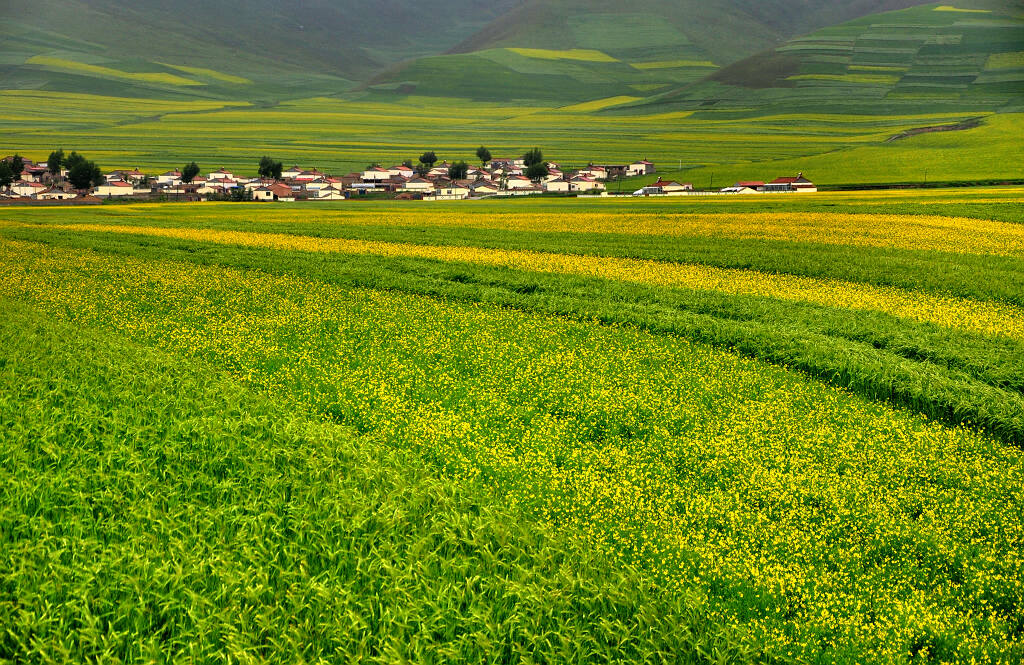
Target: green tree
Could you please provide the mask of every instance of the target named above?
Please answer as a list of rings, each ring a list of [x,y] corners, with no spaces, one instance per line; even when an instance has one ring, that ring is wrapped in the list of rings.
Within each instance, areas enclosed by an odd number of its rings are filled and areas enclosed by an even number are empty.
[[[460,160],[453,163],[449,166],[448,177],[452,180],[466,179],[468,173],[469,167],[468,163]]]
[[[0,188],[5,188],[10,186],[14,182],[15,176],[8,162],[4,161],[0,161]]]
[[[69,168],[68,179],[75,188],[81,190],[87,189],[92,186],[97,186],[103,183],[104,177],[98,165],[93,162],[81,157],[75,161],[74,165]]]
[[[65,155],[63,149],[58,149],[52,152],[51,152],[47,160],[47,168],[52,177],[56,178],[61,174],[61,169],[65,163]]]
[[[192,182],[195,177],[199,174],[200,168],[194,160],[191,163],[183,167],[181,171],[182,175],[182,182],[188,184]]]
[[[488,148],[484,146],[482,146],[477,149],[476,154],[482,165],[484,165],[492,159],[492,155]]]
[[[72,151],[64,160],[64,167],[69,170],[79,163],[86,160],[83,156],[79,154],[75,151]]]
[[[15,177],[15,178],[19,178],[24,169],[24,160],[19,154],[15,154],[10,160],[9,165],[10,168]]]
[[[544,163],[544,158],[543,153],[540,148],[535,147],[524,154],[522,158],[528,168],[529,167],[538,164]]]
[[[428,170],[433,167],[433,164],[437,162],[437,156],[434,151],[427,151],[422,154],[419,158],[419,162],[427,167]]]
[[[525,171],[525,175],[532,180],[537,181],[549,174],[549,170],[547,164],[542,161],[528,165]]]
[[[265,155],[261,160],[258,169],[259,176],[265,178],[272,178],[276,180],[280,179],[283,169],[283,163],[279,161],[275,161],[271,158]]]

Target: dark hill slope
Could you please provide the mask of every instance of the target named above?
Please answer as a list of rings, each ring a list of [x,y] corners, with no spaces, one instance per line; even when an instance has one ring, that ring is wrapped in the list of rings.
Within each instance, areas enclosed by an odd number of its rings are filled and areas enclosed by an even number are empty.
[[[445,51],[518,4],[519,0],[448,0],[438,3],[424,3],[413,0],[377,0],[371,8],[356,0],[176,0],[170,3],[163,0],[38,0],[19,4],[2,0],[0,4],[0,38],[5,45],[0,61],[0,85],[7,88],[27,87],[88,92],[91,85],[99,92],[132,92],[145,96],[153,92],[200,96],[218,96],[217,79],[200,81],[202,85],[172,84],[161,89],[161,81],[127,77],[116,73],[77,69],[60,61],[99,66],[119,72],[163,73],[191,77],[187,72],[165,69],[156,62],[200,68],[266,83],[272,88],[338,89],[404,59]],[[39,56],[51,58],[40,63],[26,61]]]
[[[570,103],[620,95],[639,96],[702,79],[715,69],[784,42],[789,37],[870,12],[919,4],[919,0],[858,0],[850,3],[827,0],[670,0],[651,4],[623,3],[612,0],[530,0],[500,17],[442,57],[431,56],[399,65],[374,80],[375,84],[399,85],[400,91],[498,101],[502,99],[538,100],[547,103]],[[523,49],[544,50],[540,53],[523,53]]]
[[[869,14],[921,4],[921,0],[665,0],[653,3],[624,3],[617,0],[527,0],[452,49],[450,53],[465,53],[497,47],[526,47],[560,49],[577,48],[596,48],[627,60],[640,60],[662,50],[658,47],[688,45],[714,63],[727,64],[800,34]],[[678,33],[676,42],[668,42],[657,37],[670,31]],[[663,55],[678,55],[678,51],[664,50]]]
[[[734,109],[784,113],[799,112],[893,114],[939,111],[982,111],[1019,109],[1024,103],[1024,2],[1000,2],[988,0],[961,0],[952,5],[931,4],[864,17],[798,37],[781,46],[720,69],[706,79],[619,109],[613,112],[652,112],[690,110],[719,114]]]

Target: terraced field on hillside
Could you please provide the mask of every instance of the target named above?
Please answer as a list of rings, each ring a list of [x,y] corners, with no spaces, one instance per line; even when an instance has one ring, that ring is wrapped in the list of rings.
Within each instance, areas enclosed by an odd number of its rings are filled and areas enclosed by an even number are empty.
[[[927,113],[897,116],[802,114],[734,118],[732,113],[679,113],[621,116],[604,115],[601,102],[559,109],[475,103],[464,100],[421,98],[345,101],[321,98],[289,102],[270,108],[224,105],[218,102],[163,102],[22,91],[0,92],[8,111],[0,120],[9,149],[41,161],[58,145],[84,153],[106,169],[137,167],[156,174],[195,160],[205,169],[226,168],[253,175],[262,154],[336,173],[362,170],[369,162],[396,163],[418,156],[429,146],[443,159],[475,161],[476,147],[487,144],[495,155],[519,155],[530,146],[542,145],[546,156],[568,167],[585,165],[590,161],[617,163],[645,157],[655,161],[661,173],[704,187],[749,179],[767,179],[803,171],[820,184],[981,180],[1020,177],[1024,113],[986,114],[977,129],[922,135],[887,143],[889,138],[913,128],[954,123],[977,116],[973,113]]]
[[[1024,428],[1024,192],[1017,187],[984,190],[783,197],[761,204],[744,201],[530,201],[460,205],[148,205],[0,210],[0,287],[3,411],[0,520],[8,545],[0,551],[0,652],[25,659],[294,659],[426,660],[708,662],[1014,662],[1024,656],[1024,530],[1021,526]]]

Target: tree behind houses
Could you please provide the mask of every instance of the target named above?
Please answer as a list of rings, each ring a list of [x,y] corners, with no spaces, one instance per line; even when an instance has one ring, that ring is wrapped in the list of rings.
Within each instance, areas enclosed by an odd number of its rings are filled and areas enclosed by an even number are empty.
[[[482,146],[477,149],[476,154],[482,165],[486,165],[492,158],[492,154],[487,147]]]
[[[19,178],[24,169],[24,160],[18,153],[10,157],[9,166],[14,175],[15,178]]]
[[[52,177],[56,178],[60,175],[62,167],[65,165],[65,155],[63,149],[58,149],[52,152],[51,152],[47,160],[47,168]]]
[[[461,180],[467,177],[469,166],[467,162],[459,160],[453,163],[449,166],[448,177],[452,180]]]
[[[525,176],[535,181],[541,179],[549,174],[549,170],[546,164],[542,161],[528,165],[525,171]]]
[[[200,167],[194,161],[183,167],[181,172],[182,174],[182,183],[190,184],[200,171]]]
[[[279,161],[275,161],[268,156],[264,156],[261,160],[258,169],[259,176],[265,178],[271,178],[275,180],[280,179],[283,169],[283,163]]]
[[[437,162],[437,154],[433,151],[427,151],[422,154],[419,159],[419,162],[426,166],[428,169],[433,167],[433,164]]]
[[[540,148],[535,147],[524,154],[522,158],[525,163],[525,166],[529,167],[534,165],[544,163],[544,158],[543,153]]]
[[[4,161],[0,161],[0,187],[5,188],[10,186],[14,181],[14,174],[8,162]]]
[[[89,189],[92,186],[97,186],[103,183],[104,179],[102,172],[97,164],[78,155],[78,157],[69,169],[68,178],[74,188],[81,190]]]

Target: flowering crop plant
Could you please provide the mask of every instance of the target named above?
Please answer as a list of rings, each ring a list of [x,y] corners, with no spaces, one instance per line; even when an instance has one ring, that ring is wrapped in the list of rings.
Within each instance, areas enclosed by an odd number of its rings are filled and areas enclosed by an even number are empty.
[[[519,213],[447,209],[426,218],[400,206],[359,211],[309,208],[134,206],[68,211],[7,209],[0,221],[0,301],[8,343],[0,362],[2,436],[0,530],[8,546],[0,557],[0,659],[152,661],[186,659],[274,662],[302,653],[303,660],[556,662],[1009,663],[1024,659],[1024,305],[1015,294],[1024,242],[1021,226],[985,217],[865,214],[853,200],[838,212],[673,214],[658,202],[621,216],[602,209]]]

